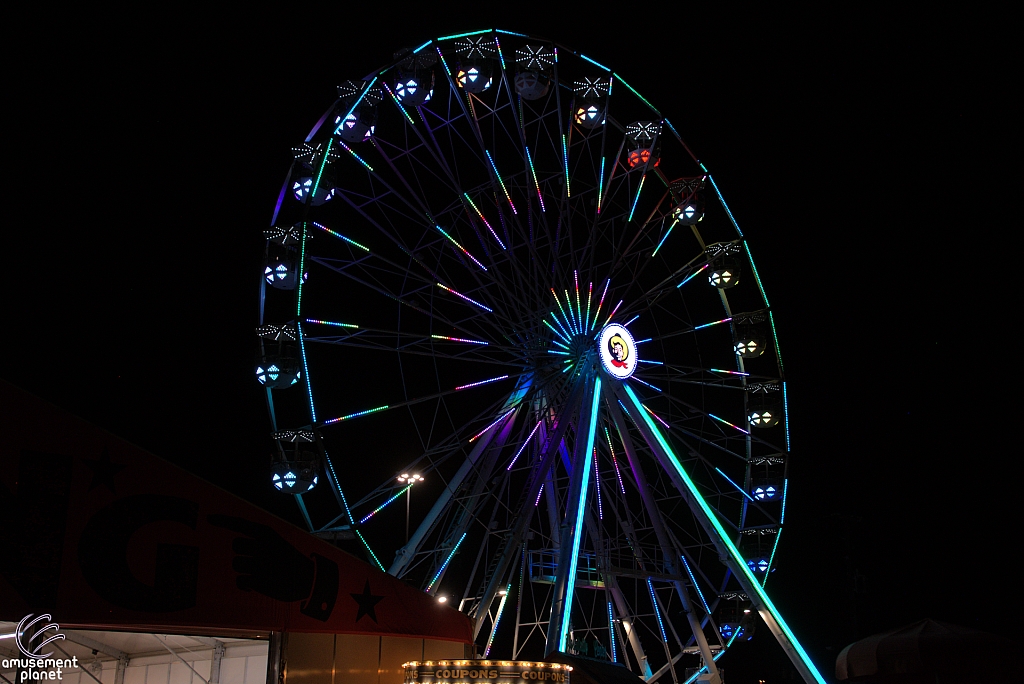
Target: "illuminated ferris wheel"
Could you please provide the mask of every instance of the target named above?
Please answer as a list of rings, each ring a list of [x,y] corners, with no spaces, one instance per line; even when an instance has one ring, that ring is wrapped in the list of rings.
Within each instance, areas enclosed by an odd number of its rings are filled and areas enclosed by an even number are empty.
[[[517,33],[490,30],[439,38],[396,53],[392,64],[338,87],[338,98],[300,145],[274,211],[260,300],[258,380],[265,386],[277,446],[272,485],[294,496],[312,532],[357,539],[381,568],[454,605],[474,620],[478,654],[489,657],[538,659],[557,650],[616,661],[648,680],[681,682],[717,676],[716,660],[735,642],[750,637],[758,613],[807,681],[823,681],[764,591],[784,524],[788,443],[785,384],[772,313],[746,241],[706,168],[691,153],[671,122],[615,72],[576,51]],[[398,549],[388,506],[413,490],[435,501]],[[369,478],[382,484],[359,491],[348,484]],[[388,444],[384,453],[354,445]]]

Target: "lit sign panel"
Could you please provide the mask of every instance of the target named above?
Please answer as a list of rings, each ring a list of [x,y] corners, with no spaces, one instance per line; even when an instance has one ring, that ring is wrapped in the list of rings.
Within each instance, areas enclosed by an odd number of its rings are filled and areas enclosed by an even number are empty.
[[[572,666],[553,663],[528,662],[524,661],[472,660],[446,661],[434,661],[410,662],[403,665],[405,675],[404,680],[406,684],[483,684],[487,683],[502,684],[520,683],[524,680],[533,683],[549,682],[555,684],[569,684]]]
[[[633,374],[636,366],[636,345],[629,331],[623,326],[619,324],[610,324],[603,329],[598,339],[598,349],[602,364],[608,373],[621,380],[625,380]]]

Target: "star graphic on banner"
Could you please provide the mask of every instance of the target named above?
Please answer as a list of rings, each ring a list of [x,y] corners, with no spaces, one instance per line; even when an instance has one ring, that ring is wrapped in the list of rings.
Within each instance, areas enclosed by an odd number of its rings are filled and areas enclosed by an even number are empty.
[[[116,494],[114,483],[114,476],[126,467],[124,464],[111,463],[109,451],[105,448],[98,459],[83,459],[87,465],[93,472],[93,476],[88,489],[90,492],[94,489],[100,486],[105,486],[112,494]]]
[[[361,594],[353,593],[350,594],[359,606],[355,621],[358,622],[364,615],[368,615],[376,624],[377,622],[375,611],[375,607],[385,596],[372,595],[368,579],[366,581],[364,589]]]

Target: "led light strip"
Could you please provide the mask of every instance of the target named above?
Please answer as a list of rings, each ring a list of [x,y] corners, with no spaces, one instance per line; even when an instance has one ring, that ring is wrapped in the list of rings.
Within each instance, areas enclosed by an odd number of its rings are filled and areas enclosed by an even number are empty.
[[[528,147],[525,147],[527,159],[535,185],[542,212],[546,212],[541,191],[532,159]]]
[[[603,427],[610,452],[616,472],[617,478],[620,485],[620,489],[624,497],[625,493],[624,485],[619,467],[608,429],[606,426]]]
[[[489,657],[490,652],[496,632],[497,632],[505,605],[511,588],[511,583],[506,586],[505,594],[501,598],[494,623],[488,639],[483,657],[485,658]]]
[[[356,533],[366,549],[374,561],[382,572],[386,572],[386,570],[372,550],[371,548],[359,530],[356,530]]]
[[[739,431],[749,436],[750,432],[739,427],[726,420],[719,417],[713,414],[708,413],[707,415],[715,420],[730,426]]]
[[[609,315],[605,323],[606,327],[623,302],[621,299],[618,304],[617,304]]]
[[[569,570],[564,605],[564,609],[559,640],[559,652],[565,652],[573,601],[579,551],[583,529],[586,497],[589,482],[591,458],[583,458],[583,468],[580,498],[577,508]],[[595,381],[589,426],[585,454],[590,454],[594,448],[594,439],[596,428],[601,388],[601,378],[597,377]]]
[[[455,387],[454,390],[457,391],[468,388],[482,385],[503,380],[508,378],[508,374],[501,376],[489,379],[468,384]]]
[[[686,570],[690,577],[694,587],[698,594],[705,609],[707,615],[711,616],[711,610],[704,596],[686,559],[685,555],[680,556]]]
[[[723,323],[733,320],[732,317],[731,317],[705,324],[702,324],[694,327],[694,331]]]
[[[486,267],[474,257],[459,243],[449,234],[439,226],[435,224],[435,228],[454,245],[466,256],[470,259],[480,268],[484,271],[488,271]]]
[[[656,426],[640,409],[642,405],[628,385],[623,385],[624,391],[637,409],[637,413],[643,418],[652,434],[661,447],[689,491],[692,498],[698,505],[717,534],[719,542],[724,545],[738,569],[749,581],[766,610],[774,619],[805,666],[819,684],[827,684],[793,633],[748,567],[743,557],[701,494]]]
[[[516,409],[511,409],[503,415],[482,430],[469,440],[469,443],[471,443],[487,432],[492,428],[503,420]]]
[[[367,169],[372,172],[374,172],[373,167],[364,160],[342,141],[338,139],[338,143],[345,149],[361,164]]]
[[[680,288],[699,274],[709,267],[709,264],[705,264],[696,271],[690,275],[686,277],[683,281],[679,283],[676,287],[678,289]]]
[[[720,469],[716,466],[715,470],[735,488],[749,500],[754,503],[754,499],[743,489],[730,478]]]
[[[491,313],[493,313],[492,309],[460,293],[437,282],[438,287],[451,293],[461,298],[466,301],[471,303]]]
[[[328,420],[324,424],[324,426],[348,420],[354,418],[365,415],[385,410],[389,408],[388,404],[379,407],[359,412]]]
[[[654,251],[651,256],[654,257],[660,249],[672,231],[674,227],[678,222],[679,219],[675,219],[670,226],[668,230],[662,238]]]
[[[667,643],[667,637],[662,620],[661,615],[651,579],[648,577],[646,581],[650,594],[655,615],[657,619],[663,642]]]
[[[610,283],[610,279],[607,280],[596,310],[593,321],[590,326],[590,331],[592,331],[596,325],[599,315],[601,309]]]
[[[395,500],[398,498],[412,487],[414,483],[411,483],[396,494],[387,500],[359,521],[360,525],[364,523]]]
[[[490,344],[485,341],[481,341],[447,336],[437,335],[432,334],[431,338],[435,339],[439,339],[448,341],[466,343],[480,345],[484,345],[486,346]]]
[[[646,172],[642,177],[628,218],[627,219],[627,223],[632,221],[633,216],[638,203],[639,198],[646,178]]]
[[[722,373],[733,375],[744,376],[749,376],[749,373],[720,369],[712,368],[707,369],[711,372]]]
[[[665,426],[666,429],[671,429],[671,426],[659,416],[645,405],[643,405],[643,408],[660,423]]]
[[[504,251],[507,249],[505,245],[497,235],[493,228],[481,211],[469,196],[468,193],[464,193],[465,198],[495,239]]]
[[[617,662],[617,655],[616,642],[614,628],[614,621],[611,601],[607,601],[607,607],[610,641],[612,662]]]
[[[338,327],[349,328],[354,329],[358,329],[359,326],[352,324],[348,324],[307,318],[304,322],[309,323]]]
[[[780,527],[777,531],[775,540],[763,580],[761,583],[762,589],[765,586],[772,566],[782,529]]]
[[[495,163],[489,151],[485,150],[485,153],[487,157],[503,191],[512,210],[514,215],[517,215],[517,210],[503,181],[498,171]]]
[[[430,592],[445,570],[457,551],[459,547],[467,535],[464,531],[459,541],[453,548],[437,573],[431,581],[426,589],[426,593]]]
[[[316,227],[359,248],[367,252],[371,251],[366,247],[337,232],[330,229],[314,221],[312,224]]]
[[[663,392],[661,389],[651,384],[644,381],[634,375],[629,378],[636,381],[659,392]]]
[[[513,458],[506,470],[510,471],[516,462],[518,458],[527,446],[535,433],[544,420],[540,420],[533,429]]]
[[[396,104],[402,112],[411,125],[415,125],[414,121],[408,113],[405,108],[401,103],[387,83],[383,83],[385,88]]]

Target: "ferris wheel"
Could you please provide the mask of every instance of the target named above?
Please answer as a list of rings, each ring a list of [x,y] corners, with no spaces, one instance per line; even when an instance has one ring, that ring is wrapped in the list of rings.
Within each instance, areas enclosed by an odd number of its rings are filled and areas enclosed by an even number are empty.
[[[373,563],[464,611],[474,622],[477,652],[486,657],[538,659],[559,650],[621,663],[648,681],[686,682],[718,675],[716,661],[735,641],[750,638],[758,613],[806,681],[824,681],[765,592],[785,520],[789,439],[785,383],[774,318],[747,243],[709,172],[690,151],[669,119],[611,69],[565,46],[513,32],[488,30],[438,38],[397,52],[390,65],[338,87],[338,98],[299,146],[274,211],[260,293],[258,381],[265,387],[276,447],[272,486],[294,496],[311,532],[358,539]],[[415,490],[435,503],[399,543],[386,509]],[[389,444],[386,455],[364,445]],[[380,485],[353,488],[369,478]]]

